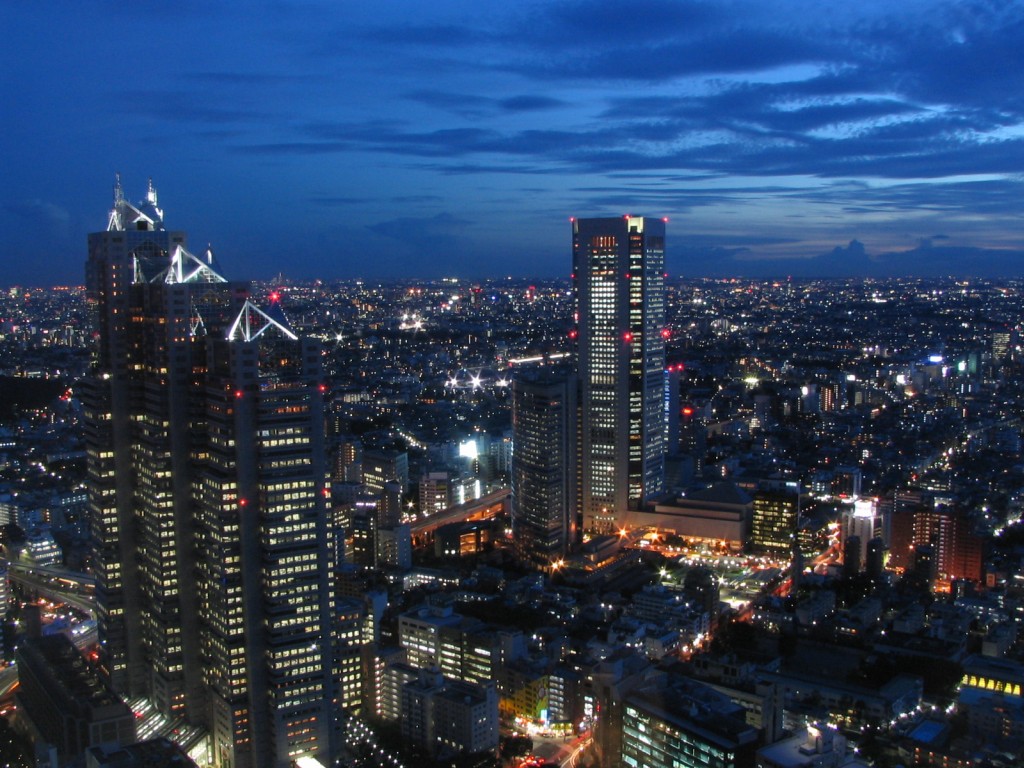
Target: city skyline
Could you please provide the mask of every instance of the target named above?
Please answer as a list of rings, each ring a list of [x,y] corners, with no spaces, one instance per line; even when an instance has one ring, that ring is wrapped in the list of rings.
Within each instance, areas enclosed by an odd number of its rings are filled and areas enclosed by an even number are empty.
[[[1024,9],[974,3],[914,2],[893,9],[871,2],[824,13],[815,2],[720,3],[643,0],[623,11],[592,0],[551,4],[394,3],[381,7],[274,3],[255,11],[232,4],[180,4],[172,10],[70,7],[55,15],[30,6],[7,9],[3,88],[9,104],[1,133],[9,167],[0,197],[5,283],[81,283],[80,244],[106,206],[97,195],[121,171],[129,198],[135,200],[150,175],[174,212],[172,227],[187,221],[197,243],[209,242],[230,271],[264,279],[284,268],[290,278],[486,276],[496,265],[513,276],[568,276],[564,223],[569,216],[646,215],[671,217],[675,236],[666,257],[669,273],[687,276],[1014,275],[1024,260],[1017,210],[1022,170],[1021,37]]]

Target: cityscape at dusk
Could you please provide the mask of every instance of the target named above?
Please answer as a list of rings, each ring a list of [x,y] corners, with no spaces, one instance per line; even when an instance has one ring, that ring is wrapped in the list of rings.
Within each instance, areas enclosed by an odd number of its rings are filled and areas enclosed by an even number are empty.
[[[49,14],[28,6],[4,9],[2,144],[7,161],[0,212],[0,767],[22,768],[1017,768],[1024,763],[1024,250],[1019,200],[1024,189],[1024,6],[991,2],[866,2],[831,8],[810,0],[467,3],[187,3],[170,9],[84,3]]]

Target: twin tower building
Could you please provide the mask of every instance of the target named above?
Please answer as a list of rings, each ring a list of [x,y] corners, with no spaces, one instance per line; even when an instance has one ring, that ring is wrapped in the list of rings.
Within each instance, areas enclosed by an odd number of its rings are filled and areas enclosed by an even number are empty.
[[[325,392],[319,342],[296,335],[278,304],[254,300],[248,285],[224,277],[211,251],[193,253],[184,232],[167,230],[153,185],[141,203],[128,203],[117,183],[106,229],[88,236],[87,286],[97,337],[95,365],[81,387],[86,433],[101,673],[117,692],[208,732],[211,762],[220,768],[283,768],[306,756],[327,762],[334,751],[339,653],[332,576],[334,533],[328,525],[328,472],[324,430]],[[664,221],[631,216],[573,221],[573,284],[577,308],[573,332],[577,364],[569,377],[549,368],[518,372],[515,388],[514,526],[521,552],[541,567],[566,554],[584,529],[609,532],[663,489],[665,445],[663,381],[665,358]]]
[[[94,368],[82,387],[95,570],[100,672],[117,692],[132,702],[146,700],[167,718],[205,729],[211,742],[209,760],[221,768],[275,768],[293,765],[298,757],[329,755],[333,731],[336,638],[327,507],[324,395],[319,342],[297,337],[276,304],[261,306],[250,297],[248,284],[226,280],[209,250],[199,256],[189,249],[185,233],[166,229],[153,185],[141,204],[126,201],[117,183],[106,230],[88,236],[87,289],[98,336]]]

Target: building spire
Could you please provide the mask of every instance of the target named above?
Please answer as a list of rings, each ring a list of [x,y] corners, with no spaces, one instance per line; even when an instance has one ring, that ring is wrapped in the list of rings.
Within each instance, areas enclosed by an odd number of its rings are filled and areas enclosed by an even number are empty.
[[[151,176],[148,181],[147,201],[151,203],[155,206],[157,206],[157,192],[153,184]]]
[[[120,173],[115,171],[115,182],[113,188],[113,204],[109,213],[107,231],[118,231],[123,230],[123,223],[121,214],[121,210],[124,204],[123,190],[121,184]]]

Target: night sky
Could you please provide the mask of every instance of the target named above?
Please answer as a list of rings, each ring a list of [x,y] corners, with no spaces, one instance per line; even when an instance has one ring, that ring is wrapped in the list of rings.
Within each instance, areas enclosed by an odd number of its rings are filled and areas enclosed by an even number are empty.
[[[682,276],[1024,275],[1024,4],[1009,2],[903,2],[592,0],[549,2],[476,0],[113,3],[84,1],[63,3],[6,2],[0,12],[0,158],[0,284],[82,283],[86,233],[104,228],[116,170],[130,199],[141,199],[152,175],[169,228],[186,229],[195,253],[211,243],[230,278],[320,278],[566,276],[570,270],[570,216],[637,214],[669,217],[668,269]]]

